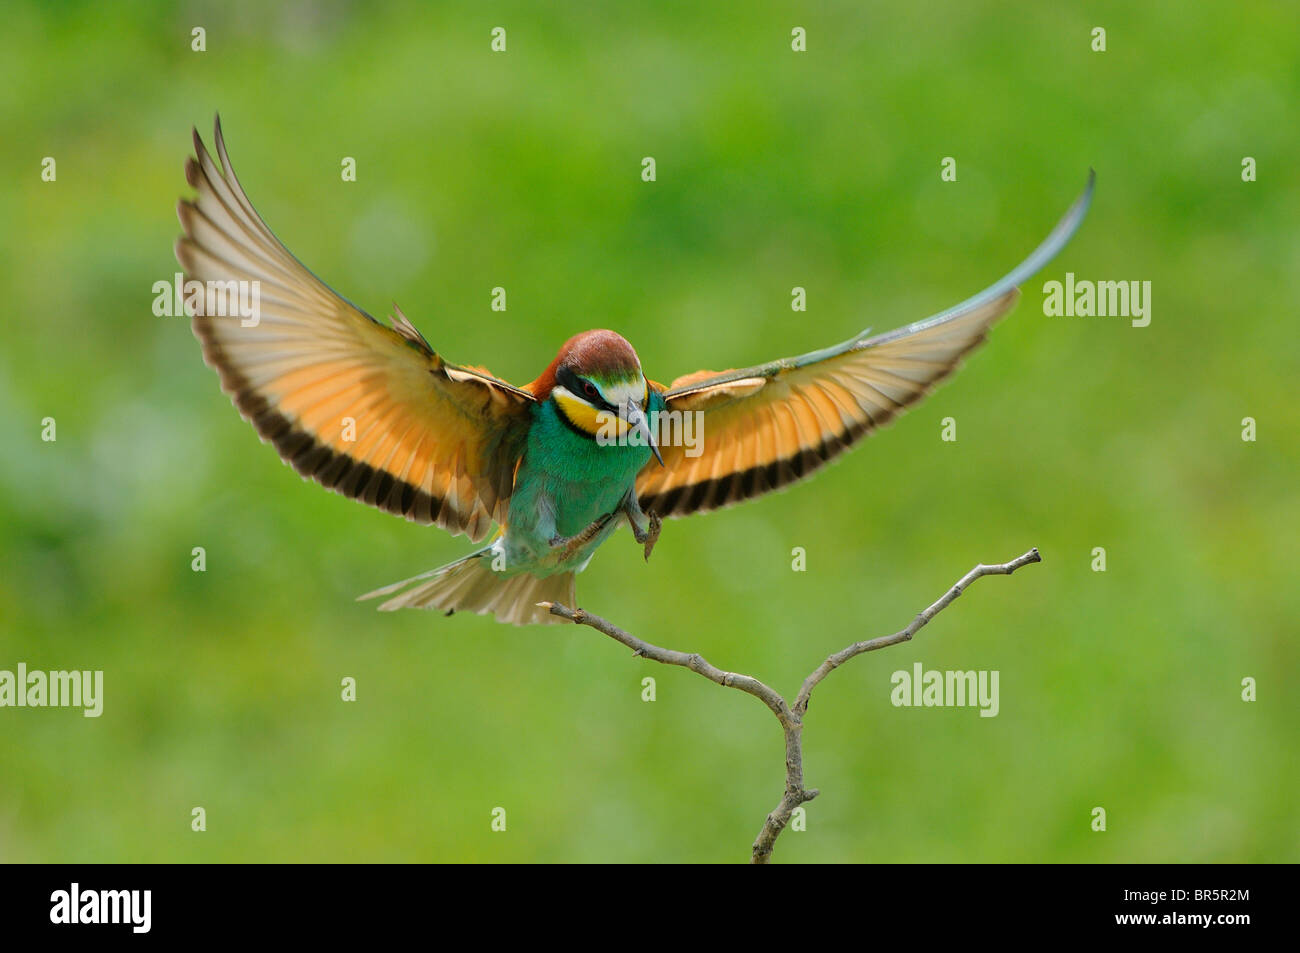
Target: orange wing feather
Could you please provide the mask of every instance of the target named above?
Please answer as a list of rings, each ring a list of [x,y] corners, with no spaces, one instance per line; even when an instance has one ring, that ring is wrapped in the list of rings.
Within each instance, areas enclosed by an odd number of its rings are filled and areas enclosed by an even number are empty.
[[[665,466],[649,465],[638,476],[637,491],[642,507],[665,517],[708,511],[776,490],[807,476],[927,394],[931,388],[955,370],[962,357],[981,342],[989,325],[1010,309],[1018,296],[1014,288],[942,335],[916,335],[874,345],[866,341],[862,346],[811,364],[728,372],[701,379],[696,375],[678,380],[665,396],[670,410],[703,413],[697,432],[702,436],[702,453],[689,458],[683,445],[661,446]]]
[[[1018,297],[1017,285],[1033,275],[1062,248],[1078,228],[1090,204],[1095,178],[1092,174],[1084,192],[1039,247],[1001,280],[961,304],[915,324],[871,338],[868,331],[838,346],[752,368],[720,372],[700,371],[678,379],[663,394],[669,411],[700,414],[701,453],[691,458],[685,445],[660,443],[665,466],[652,461],[640,473],[635,487],[642,507],[663,517],[682,516],[730,505],[783,487],[807,476],[915,403],[957,369],[963,357],[984,340],[991,325],[1011,309]]]
[[[238,409],[299,473],[339,493],[418,522],[436,524],[479,541],[503,518],[530,417],[532,395],[483,371],[444,362],[399,311],[389,329],[327,287],[281,244],[251,205],[231,167],[218,119],[214,131],[219,167],[194,131],[196,157],[188,159],[185,173],[198,198],[178,204],[178,214],[185,233],[177,242],[176,255],[189,278],[201,281],[259,281],[260,311],[256,325],[244,326],[239,318],[195,313],[191,326]]]

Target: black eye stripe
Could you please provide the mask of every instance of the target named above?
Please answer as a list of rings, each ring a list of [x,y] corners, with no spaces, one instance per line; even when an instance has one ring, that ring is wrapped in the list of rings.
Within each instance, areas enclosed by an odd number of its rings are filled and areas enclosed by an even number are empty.
[[[557,376],[558,382],[571,392],[575,394],[581,393],[582,389],[576,376],[571,369],[566,367],[559,370]]]
[[[569,368],[561,368],[557,373],[556,378],[559,383],[576,396],[589,397],[593,405],[601,409],[617,412],[616,408],[604,399],[599,390],[590,381],[580,378]],[[588,385],[595,391],[594,395],[586,393]]]

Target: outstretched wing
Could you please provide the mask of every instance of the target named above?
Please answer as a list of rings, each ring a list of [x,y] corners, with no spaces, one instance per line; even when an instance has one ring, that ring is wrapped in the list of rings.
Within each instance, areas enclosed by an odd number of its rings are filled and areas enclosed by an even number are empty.
[[[700,371],[677,380],[663,394],[669,411],[701,414],[695,433],[701,437],[697,456],[688,456],[683,440],[664,440],[680,423],[670,416],[660,432],[664,467],[652,461],[639,473],[636,488],[641,507],[666,517],[709,511],[772,491],[805,477],[916,402],[958,367],[963,357],[983,341],[990,326],[1013,307],[1019,294],[1016,286],[1036,273],[1069,241],[1087,212],[1096,178],[1091,172],[1084,192],[1040,246],[1008,275],[973,297],[928,319],[870,338],[869,330],[837,346],[747,369],[718,372]]]
[[[433,523],[479,541],[503,518],[530,417],[531,394],[482,371],[445,362],[398,310],[390,329],[331,290],[296,259],[274,235],[248,200],[231,167],[218,118],[214,129],[219,168],[194,130],[196,156],[187,160],[186,175],[198,198],[177,205],[184,235],[177,240],[175,253],[187,276],[217,290],[217,295],[194,295],[192,325],[208,363],[214,367],[239,410],[299,473],[339,493],[420,523]],[[244,304],[259,304],[256,315],[244,319],[223,295],[239,287],[229,282],[248,282]]]

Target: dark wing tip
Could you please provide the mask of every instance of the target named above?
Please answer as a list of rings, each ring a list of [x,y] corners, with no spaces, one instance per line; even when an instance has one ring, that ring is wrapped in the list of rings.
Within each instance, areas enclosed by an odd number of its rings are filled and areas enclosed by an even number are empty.
[[[1045,267],[1071,240],[1081,225],[1089,209],[1095,186],[1095,171],[1090,168],[1088,181],[1084,189],[1044,239],[1026,258],[1000,279],[982,291],[958,304],[914,324],[864,340],[861,334],[854,342],[863,347],[883,342],[905,334],[910,334],[965,315],[998,299],[1015,290]]]
[[[219,112],[214,114],[214,143],[222,163],[223,168],[227,175],[231,173],[226,151],[223,132]]]
[[[1067,221],[1074,213],[1078,212],[1078,221],[1081,221],[1090,206],[1095,191],[1096,179],[1096,169],[1090,166],[1088,172],[1088,178],[1084,189],[1065,217]]]

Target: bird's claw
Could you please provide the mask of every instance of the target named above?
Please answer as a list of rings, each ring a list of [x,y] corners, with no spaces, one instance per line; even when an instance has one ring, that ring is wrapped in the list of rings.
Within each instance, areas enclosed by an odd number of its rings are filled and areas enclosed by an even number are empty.
[[[636,541],[644,545],[644,557],[648,561],[659,536],[661,527],[661,519],[652,511],[642,511],[634,492],[630,492],[623,505],[623,508]]]
[[[647,563],[661,532],[662,520],[655,512],[650,511],[646,514],[648,519],[648,529],[638,537],[638,542],[644,543],[644,557]]]

